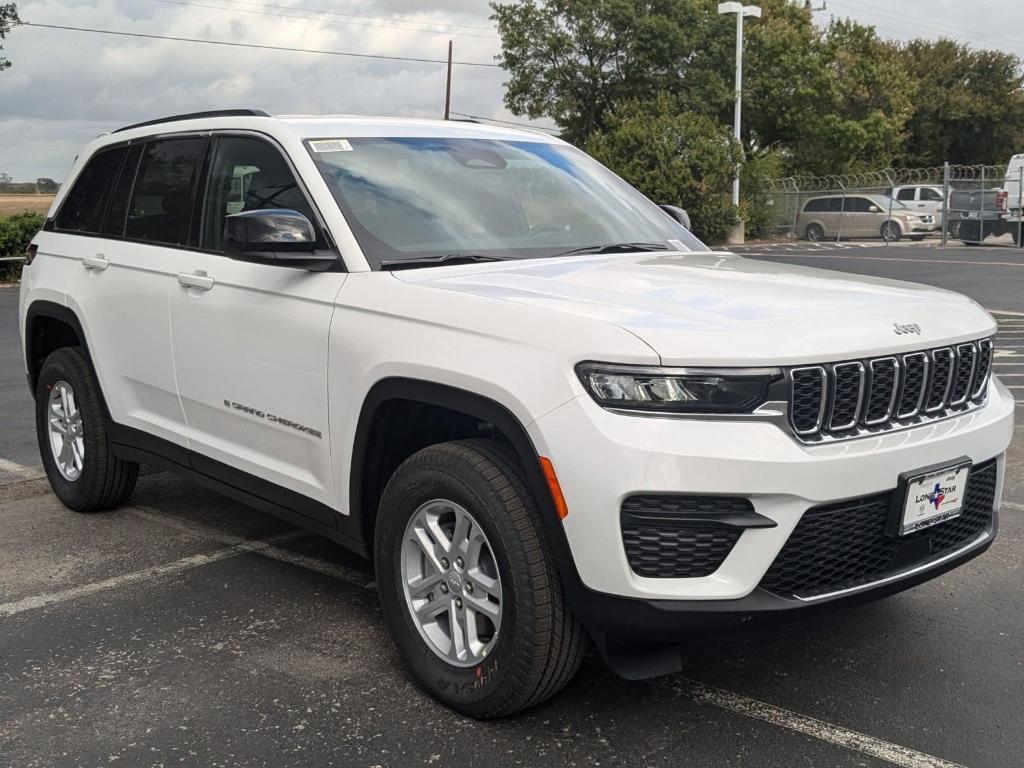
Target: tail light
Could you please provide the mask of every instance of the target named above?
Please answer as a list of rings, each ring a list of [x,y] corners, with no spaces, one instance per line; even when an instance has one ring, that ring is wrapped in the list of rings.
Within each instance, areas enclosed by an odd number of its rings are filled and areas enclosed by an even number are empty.
[[[25,266],[31,265],[37,253],[38,247],[35,243],[30,243],[26,248],[24,256],[24,262]]]
[[[997,192],[997,207],[1000,211],[1004,213],[1008,211],[1008,191],[1002,190]]]

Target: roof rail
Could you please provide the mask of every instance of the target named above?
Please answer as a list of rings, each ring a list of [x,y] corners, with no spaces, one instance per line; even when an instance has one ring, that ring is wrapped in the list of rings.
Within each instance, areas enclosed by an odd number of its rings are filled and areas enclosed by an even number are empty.
[[[231,117],[246,116],[269,117],[268,113],[262,110],[252,109],[227,109],[225,110],[218,110],[204,111],[170,116],[141,122],[116,129],[113,133],[121,132],[136,128],[171,122],[219,117]]]

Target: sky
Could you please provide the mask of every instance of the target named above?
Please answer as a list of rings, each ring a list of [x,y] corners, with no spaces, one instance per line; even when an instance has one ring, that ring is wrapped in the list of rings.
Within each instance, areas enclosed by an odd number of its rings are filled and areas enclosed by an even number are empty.
[[[172,114],[217,108],[254,107],[276,114],[361,114],[440,117],[443,111],[445,71],[444,64],[359,58],[155,40],[24,26],[14,30],[2,45],[15,66],[0,74],[0,170],[23,182],[46,176],[61,181],[79,149],[95,135],[131,123]],[[492,66],[458,65],[454,68],[452,110],[500,120],[523,121],[502,107],[504,72],[493,65],[500,46],[486,0],[99,0],[27,0],[18,3],[21,19],[28,22],[275,46],[444,60],[449,39],[454,41],[455,60]],[[843,16],[876,26],[881,36],[902,39],[943,36],[1024,55],[1024,0],[827,0],[828,9],[815,13],[819,23]]]

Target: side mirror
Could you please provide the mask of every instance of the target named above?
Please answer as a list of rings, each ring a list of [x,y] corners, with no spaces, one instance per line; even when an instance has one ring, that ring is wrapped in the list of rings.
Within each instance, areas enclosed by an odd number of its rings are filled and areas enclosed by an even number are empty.
[[[689,215],[685,210],[676,206],[668,205],[660,205],[659,207],[674,220],[688,230],[692,229]]]
[[[874,213],[880,213],[881,209],[877,206],[872,204],[869,208],[869,212]]]
[[[316,252],[316,234],[312,223],[302,214],[294,210],[278,209],[246,211],[226,217],[223,243],[225,251],[230,258],[243,261],[315,270],[326,270],[337,260],[332,252]]]

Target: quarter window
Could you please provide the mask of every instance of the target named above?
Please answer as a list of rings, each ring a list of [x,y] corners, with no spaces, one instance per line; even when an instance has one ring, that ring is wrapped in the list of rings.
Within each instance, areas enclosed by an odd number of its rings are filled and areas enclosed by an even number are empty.
[[[127,238],[181,246],[187,242],[192,206],[194,184],[206,142],[204,138],[184,138],[151,142],[145,147],[130,203],[125,234]]]
[[[201,247],[209,250],[222,251],[225,217],[245,211],[264,209],[284,209],[297,211],[315,223],[313,211],[280,152],[263,140],[247,137],[223,137],[217,139],[203,206]]]
[[[92,157],[79,175],[64,201],[56,218],[55,225],[58,230],[88,233],[99,233],[102,228],[114,180],[117,176],[126,152],[126,147],[119,147],[114,149],[103,151]]]

